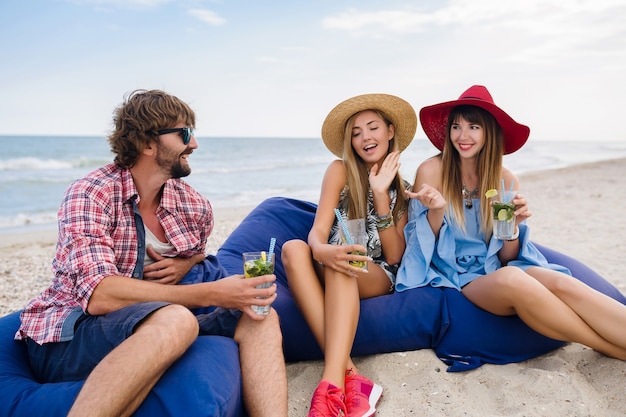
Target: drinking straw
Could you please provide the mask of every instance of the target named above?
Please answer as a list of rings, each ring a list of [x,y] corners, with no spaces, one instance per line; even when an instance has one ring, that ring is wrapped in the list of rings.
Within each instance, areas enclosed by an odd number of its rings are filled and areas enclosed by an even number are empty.
[[[275,237],[272,237],[270,241],[270,244],[268,252],[268,261],[272,262],[271,261],[275,247],[276,239]]]
[[[504,196],[505,186],[505,182],[503,178],[501,181],[502,196],[503,194]]]
[[[343,232],[346,240],[346,243],[350,245],[355,243],[354,242],[351,236],[348,231],[347,226],[339,210],[335,208],[335,214],[339,224],[342,229]]]
[[[514,189],[514,185],[515,181],[513,180],[511,183],[510,187],[510,191],[511,193]]]

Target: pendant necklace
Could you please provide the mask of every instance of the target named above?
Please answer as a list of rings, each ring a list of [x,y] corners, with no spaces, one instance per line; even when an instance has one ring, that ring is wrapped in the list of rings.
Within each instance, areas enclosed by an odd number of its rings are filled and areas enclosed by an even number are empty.
[[[463,188],[462,191],[463,197],[465,200],[465,207],[469,209],[473,208],[473,203],[472,199],[478,197],[478,188],[473,189],[475,190],[469,191],[467,188],[465,184],[463,184]]]

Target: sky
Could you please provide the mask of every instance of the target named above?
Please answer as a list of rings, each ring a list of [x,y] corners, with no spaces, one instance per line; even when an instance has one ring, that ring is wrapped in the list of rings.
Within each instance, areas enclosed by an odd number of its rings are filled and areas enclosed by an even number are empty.
[[[412,104],[417,113],[421,107],[458,98],[472,84],[486,85],[497,104],[519,122],[530,126],[533,140],[626,140],[623,124],[626,93],[626,3],[622,0],[495,0],[403,1],[289,0],[2,0],[0,34],[0,135],[106,135],[112,128],[112,112],[123,100],[125,94],[136,89],[162,89],[183,99],[196,111],[198,137],[319,137],[323,119],[337,103],[364,92],[396,94]],[[419,126],[415,137],[426,137]]]

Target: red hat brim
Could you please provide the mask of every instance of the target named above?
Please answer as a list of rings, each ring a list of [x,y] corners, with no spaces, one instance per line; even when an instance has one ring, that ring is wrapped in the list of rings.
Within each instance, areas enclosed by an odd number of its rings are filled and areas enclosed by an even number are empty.
[[[530,129],[528,126],[518,123],[504,111],[494,104],[492,97],[484,86],[472,86],[461,95],[459,99],[445,102],[425,107],[420,110],[419,115],[421,125],[428,138],[438,150],[443,150],[445,143],[448,117],[452,109],[460,105],[468,105],[480,107],[490,113],[496,120],[499,124],[503,132],[504,142],[504,154],[510,154],[520,149],[526,142],[530,133]]]

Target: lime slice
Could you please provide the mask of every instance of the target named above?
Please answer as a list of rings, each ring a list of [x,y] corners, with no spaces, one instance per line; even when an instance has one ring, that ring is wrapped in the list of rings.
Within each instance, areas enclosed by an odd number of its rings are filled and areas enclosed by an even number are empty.
[[[263,251],[261,253],[261,258],[264,263],[266,262],[266,253],[267,252]]]
[[[489,189],[485,194],[486,197],[489,198],[495,197],[498,193],[499,192],[495,189]]]
[[[497,216],[498,220],[502,221],[506,221],[508,217],[508,210],[503,208],[498,211]]]

